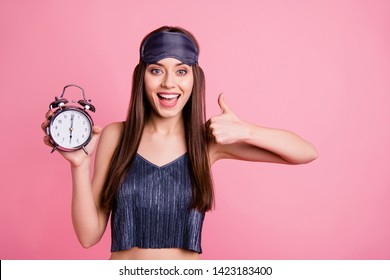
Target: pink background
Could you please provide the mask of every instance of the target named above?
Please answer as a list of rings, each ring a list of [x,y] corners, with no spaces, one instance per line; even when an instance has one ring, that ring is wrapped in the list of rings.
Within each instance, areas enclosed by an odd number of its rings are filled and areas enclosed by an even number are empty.
[[[73,231],[70,214],[71,180],[68,164],[42,143],[43,134],[40,127],[49,104],[67,83],[82,85],[97,108],[94,121],[102,126],[125,118],[129,98],[132,71],[137,62],[139,43],[146,33],[164,24],[184,26],[195,34],[201,45],[200,63],[207,76],[207,115],[218,114],[217,95],[225,91],[227,104],[243,119],[261,125],[292,130],[313,142],[319,150],[320,159],[308,165],[289,166],[231,161],[218,162],[213,168],[217,194],[216,209],[206,216],[203,234],[203,259],[390,259],[390,174],[389,170],[390,140],[390,1],[349,1],[345,0],[319,1],[225,1],[188,0],[172,1],[68,1],[26,1],[2,0],[0,4],[1,167],[0,186],[0,259],[105,259],[109,258],[110,236],[109,229],[99,244],[87,251],[80,246]]]

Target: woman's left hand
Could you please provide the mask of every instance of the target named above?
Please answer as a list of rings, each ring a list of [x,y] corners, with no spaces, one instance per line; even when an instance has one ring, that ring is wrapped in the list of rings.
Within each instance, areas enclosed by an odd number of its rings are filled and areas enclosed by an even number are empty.
[[[218,103],[221,109],[221,114],[213,117],[208,120],[207,124],[208,134],[211,139],[213,139],[216,144],[231,144],[244,141],[249,131],[244,122],[242,122],[225,102],[222,92],[218,99]]]
[[[213,117],[207,122],[206,126],[210,143],[209,148],[210,163],[212,164],[220,159],[235,159],[260,162],[269,162],[289,164],[301,164],[310,162],[318,157],[315,147],[310,143],[294,133],[285,130],[254,125],[240,120],[225,102],[223,98],[223,94],[219,94],[218,103],[221,109],[221,114]]]

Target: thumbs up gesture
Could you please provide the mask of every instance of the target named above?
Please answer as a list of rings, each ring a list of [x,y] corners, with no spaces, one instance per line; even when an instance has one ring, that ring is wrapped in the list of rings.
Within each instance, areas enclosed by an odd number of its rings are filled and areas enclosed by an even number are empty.
[[[239,119],[225,102],[222,92],[219,96],[218,101],[219,106],[221,109],[221,114],[213,117],[209,119],[206,125],[208,132],[209,137],[214,140],[215,143],[220,144],[230,144],[242,141],[244,141],[245,134],[247,130],[244,122]]]

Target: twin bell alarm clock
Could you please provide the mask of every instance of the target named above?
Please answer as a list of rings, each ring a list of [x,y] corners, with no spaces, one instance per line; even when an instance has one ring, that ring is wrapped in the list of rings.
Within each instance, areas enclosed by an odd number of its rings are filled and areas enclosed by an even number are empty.
[[[46,131],[50,138],[50,140],[54,147],[51,152],[53,152],[57,149],[63,151],[73,151],[81,149],[87,154],[88,153],[85,147],[90,141],[92,138],[92,134],[93,121],[91,117],[88,113],[88,111],[95,112],[95,107],[91,104],[91,100],[87,100],[83,89],[77,85],[71,84],[64,87],[63,91],[60,97],[55,97],[55,101],[50,104],[49,108],[55,110],[54,113],[50,119],[50,123]],[[83,98],[77,101],[73,100],[70,102],[64,98],[65,91],[71,87],[75,87],[81,90]]]

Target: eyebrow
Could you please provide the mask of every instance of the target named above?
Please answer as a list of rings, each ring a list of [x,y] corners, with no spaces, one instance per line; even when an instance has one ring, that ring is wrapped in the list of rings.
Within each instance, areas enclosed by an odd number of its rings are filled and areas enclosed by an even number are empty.
[[[165,65],[157,62],[156,63],[152,63],[147,66],[152,65],[157,65],[163,67],[165,67]],[[179,66],[185,65],[189,66],[187,64],[183,63],[181,63],[181,62],[174,65],[175,66]]]

